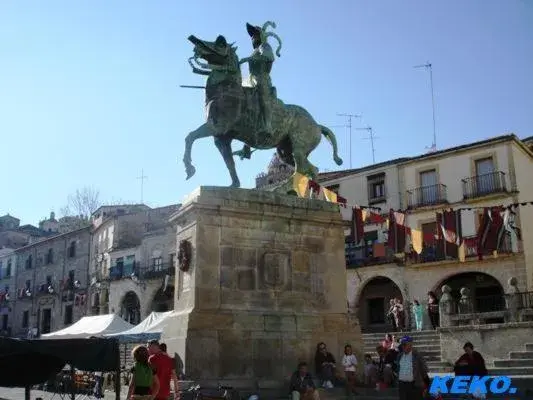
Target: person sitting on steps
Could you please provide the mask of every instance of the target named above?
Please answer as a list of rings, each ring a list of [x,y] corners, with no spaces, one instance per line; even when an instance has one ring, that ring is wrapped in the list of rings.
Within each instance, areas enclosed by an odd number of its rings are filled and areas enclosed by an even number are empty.
[[[319,400],[319,394],[315,386],[313,379],[311,375],[308,371],[308,366],[306,362],[302,362],[298,364],[297,371],[294,372],[291,378],[290,384],[291,400]]]

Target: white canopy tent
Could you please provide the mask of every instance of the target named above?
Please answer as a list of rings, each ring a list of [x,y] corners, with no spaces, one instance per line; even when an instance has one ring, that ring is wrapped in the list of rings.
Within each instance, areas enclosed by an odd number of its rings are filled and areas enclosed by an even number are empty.
[[[167,312],[152,312],[150,315],[137,325],[125,331],[116,333],[106,334],[107,337],[113,337],[117,338],[122,342],[135,342],[137,343],[160,338],[164,325],[165,319],[172,314],[172,310]]]
[[[109,314],[105,315],[102,315],[83,317],[79,321],[68,327],[58,331],[41,335],[41,339],[61,339],[84,338],[88,338],[92,336],[101,337],[109,334],[121,332],[132,328],[134,326],[114,314]]]

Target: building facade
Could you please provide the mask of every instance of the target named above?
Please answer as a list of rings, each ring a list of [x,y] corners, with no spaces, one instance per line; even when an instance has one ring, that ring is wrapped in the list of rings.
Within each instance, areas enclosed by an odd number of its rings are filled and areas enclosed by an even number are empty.
[[[123,206],[118,206],[114,209],[108,207],[104,218],[101,212],[93,221],[90,270],[91,280],[91,302],[90,313],[94,315],[110,313],[116,313],[132,324],[137,324],[152,311],[164,311],[172,309],[173,305],[175,242],[175,232],[168,222],[169,216],[178,209],[180,205],[173,205],[154,209],[146,208],[129,210],[130,212],[116,212]]]
[[[460,297],[460,288],[468,288],[480,310],[494,308],[508,287],[507,283],[511,277],[516,278],[520,291],[533,290],[533,231],[526,221],[533,221],[533,206],[527,205],[514,208],[514,225],[519,229],[502,232],[501,243],[496,251],[479,250],[477,246],[481,216],[487,208],[517,204],[533,201],[533,186],[529,183],[533,168],[533,153],[528,146],[513,135],[508,135],[415,157],[396,160],[357,170],[323,174],[321,185],[336,191],[350,203],[380,208],[373,213],[388,214],[390,209],[401,211],[403,225],[409,227],[410,232],[399,250],[385,244],[390,234],[389,225],[373,218],[365,222],[363,242],[354,243],[347,239],[348,303],[351,310],[358,313],[362,327],[368,331],[384,330],[387,324],[388,303],[391,298],[401,298],[406,305],[415,300],[424,303],[430,290],[440,295],[440,288],[445,284],[451,287],[454,296]],[[449,245],[440,232],[443,226],[436,216],[445,210],[458,210],[461,241],[459,246]],[[351,219],[351,208],[342,211],[345,219]]]
[[[15,282],[13,289],[13,302],[12,311],[13,317],[12,332],[14,336],[38,335],[61,329],[71,324],[87,314],[87,294],[89,263],[90,227],[77,230],[50,237],[28,245],[15,250],[16,262],[16,269]]]
[[[12,249],[0,249],[0,315],[1,319],[0,324],[0,336],[9,336],[12,334],[13,308],[15,298],[14,294],[16,270],[16,252]]]
[[[267,189],[273,188],[277,185],[283,182],[291,176],[294,172],[294,168],[291,166],[282,162],[276,152],[272,158],[268,166],[267,171],[259,174],[256,178],[256,189]]]

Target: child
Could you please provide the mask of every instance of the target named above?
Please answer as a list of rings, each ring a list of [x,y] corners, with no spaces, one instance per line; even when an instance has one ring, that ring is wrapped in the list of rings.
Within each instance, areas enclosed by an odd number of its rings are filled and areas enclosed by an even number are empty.
[[[370,387],[375,387],[378,380],[378,369],[375,363],[374,363],[370,354],[366,354],[364,358],[364,370],[365,386]]]
[[[353,352],[351,345],[347,344],[344,349],[344,354],[342,360],[342,365],[343,365],[347,382],[347,391],[350,396],[353,392],[354,394],[356,383],[356,373],[357,359]]]
[[[156,374],[156,371],[152,369],[148,363],[149,354],[148,349],[144,346],[141,345],[134,348],[132,352],[132,355],[135,361],[135,365],[132,369],[132,375],[129,387],[127,399],[130,400],[152,400],[156,397],[150,393],[158,394],[159,390],[159,381]]]
[[[413,303],[412,309],[414,316],[416,328],[417,331],[421,331],[423,326],[423,308],[420,304],[418,300],[414,300]]]

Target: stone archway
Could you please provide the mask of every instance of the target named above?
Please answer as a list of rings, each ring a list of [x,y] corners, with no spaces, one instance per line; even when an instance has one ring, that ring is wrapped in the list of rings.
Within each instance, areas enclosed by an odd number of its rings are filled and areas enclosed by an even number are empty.
[[[389,308],[389,301],[393,298],[400,298],[403,302],[403,296],[401,290],[395,282],[389,278],[381,276],[377,276],[367,281],[360,292],[357,302],[358,316],[362,332],[384,332],[391,329],[387,316]]]
[[[501,310],[505,308],[505,292],[501,283],[494,277],[486,273],[478,272],[464,272],[449,276],[441,281],[435,286],[433,291],[439,296],[442,294],[442,286],[446,285],[451,288],[454,299],[458,301],[461,296],[460,291],[463,287],[469,289],[475,311],[480,313]]]
[[[174,286],[168,286],[164,291],[163,287],[159,288],[155,294],[151,304],[152,311],[157,312],[163,312],[170,311],[174,309]]]
[[[132,324],[136,325],[140,322],[141,318],[140,306],[140,302],[139,298],[136,293],[132,291],[128,291],[125,295],[121,303],[120,315],[123,319]]]

